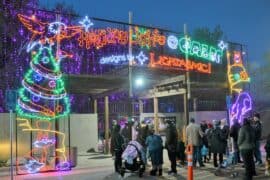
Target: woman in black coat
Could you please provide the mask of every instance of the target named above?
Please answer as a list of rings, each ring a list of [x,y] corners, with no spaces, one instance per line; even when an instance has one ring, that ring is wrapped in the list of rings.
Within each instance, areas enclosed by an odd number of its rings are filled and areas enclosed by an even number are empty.
[[[214,156],[214,167],[218,167],[217,159],[217,155],[219,155],[219,166],[221,166],[223,161],[223,154],[224,154],[226,150],[226,146],[224,142],[225,142],[226,137],[224,133],[222,131],[220,127],[220,121],[214,121],[214,128],[211,133],[210,137],[211,145],[211,150]]]

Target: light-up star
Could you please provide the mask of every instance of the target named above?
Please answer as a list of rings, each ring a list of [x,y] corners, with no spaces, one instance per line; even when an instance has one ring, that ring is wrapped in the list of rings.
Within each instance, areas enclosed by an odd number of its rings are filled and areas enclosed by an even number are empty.
[[[220,41],[218,45],[219,48],[223,51],[223,50],[228,48],[228,44],[226,43],[223,42],[225,41]]]
[[[148,57],[146,57],[144,53],[142,51],[139,53],[140,54],[136,56],[137,59],[142,66],[147,59],[148,61]]]
[[[79,21],[79,25],[80,23],[84,28],[87,33],[88,31],[88,29],[92,26],[94,25],[88,17],[89,16],[85,16],[85,18],[81,21]]]

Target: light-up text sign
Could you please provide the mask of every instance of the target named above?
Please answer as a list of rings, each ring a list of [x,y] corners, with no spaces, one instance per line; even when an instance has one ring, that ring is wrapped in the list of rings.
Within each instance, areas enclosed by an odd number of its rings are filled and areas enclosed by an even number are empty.
[[[222,50],[206,44],[201,43],[196,41],[192,41],[191,39],[187,38],[181,38],[179,41],[179,48],[182,53],[187,53],[188,55],[197,57],[201,58],[217,63],[221,63],[223,54],[223,52]]]
[[[150,53],[150,61],[149,66],[152,67],[164,67],[179,68],[185,71],[198,71],[196,72],[211,74],[211,63],[207,63],[195,62],[191,60],[180,59],[180,58],[168,56],[160,56],[156,59],[155,55],[154,53]]]

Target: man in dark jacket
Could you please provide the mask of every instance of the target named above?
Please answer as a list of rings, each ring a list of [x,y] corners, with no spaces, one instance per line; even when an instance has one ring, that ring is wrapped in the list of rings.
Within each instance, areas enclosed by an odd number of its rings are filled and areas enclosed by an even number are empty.
[[[257,113],[254,115],[253,122],[254,120],[253,124],[253,128],[255,133],[255,151],[254,153],[256,161],[256,165],[261,165],[262,163],[262,161],[260,149],[260,143],[262,132],[262,126],[260,120],[260,115],[261,114]]]
[[[215,120],[213,121],[214,127],[210,136],[211,145],[211,149],[214,156],[214,162],[213,160],[214,166],[214,167],[218,167],[217,159],[217,155],[219,155],[219,166],[221,166],[223,162],[223,154],[225,153],[226,149],[224,145],[226,137],[226,136],[222,131],[220,127],[220,121]]]
[[[239,120],[235,119],[233,121],[233,125],[231,126],[230,133],[230,137],[232,137],[233,141],[233,147],[235,158],[235,163],[242,163],[241,158],[240,160],[240,155],[239,148],[237,143],[239,131],[241,127],[241,126],[238,121]]]
[[[115,127],[114,133],[115,133],[113,137],[112,136],[112,141],[114,144],[115,161],[114,164],[115,168],[115,172],[119,172],[120,169],[122,164],[122,158],[121,158],[123,151],[124,139],[122,135],[120,133],[120,125],[117,124]]]
[[[255,140],[255,136],[253,128],[251,126],[250,121],[248,118],[244,118],[243,121],[243,125],[240,130],[239,132],[238,143],[239,148],[244,161],[245,171],[246,180],[252,180],[252,178],[255,174],[256,176],[255,166],[253,158],[253,150],[255,146],[254,144]]]
[[[166,138],[165,147],[167,148],[169,159],[171,162],[171,169],[168,173],[170,174],[177,173],[176,166],[176,160],[177,142],[177,131],[175,125],[172,121],[168,121],[168,126],[166,130]]]

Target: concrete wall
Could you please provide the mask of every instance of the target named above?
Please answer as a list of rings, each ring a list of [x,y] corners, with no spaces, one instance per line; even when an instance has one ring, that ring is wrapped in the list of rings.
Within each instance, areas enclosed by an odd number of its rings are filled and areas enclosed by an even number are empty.
[[[72,114],[70,115],[71,121],[71,146],[75,146],[79,148],[78,149],[79,154],[85,154],[88,149],[93,148],[97,151],[98,137],[98,131],[97,114]]]

